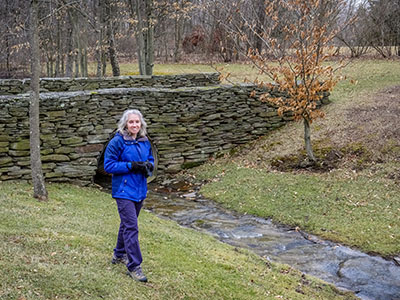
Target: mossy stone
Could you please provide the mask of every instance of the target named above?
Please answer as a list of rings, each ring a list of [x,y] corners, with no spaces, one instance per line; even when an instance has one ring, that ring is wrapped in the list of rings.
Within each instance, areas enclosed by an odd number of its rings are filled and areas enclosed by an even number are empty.
[[[75,152],[74,148],[70,147],[60,147],[56,149],[55,152],[57,154],[69,154]]]
[[[9,150],[9,155],[12,156],[17,157],[28,156],[30,155],[30,151],[23,150],[19,151],[21,150]]]
[[[10,144],[10,149],[15,150],[21,151],[22,150],[29,150],[30,148],[30,141],[28,140],[23,140],[13,143]]]
[[[0,165],[4,166],[5,165],[10,164],[8,163],[12,162],[12,158],[8,157],[1,157],[0,160]]]
[[[49,155],[46,155],[42,156],[42,161],[45,162],[59,162],[70,161],[70,158],[68,156],[59,154],[53,154]]]
[[[49,116],[47,117],[54,118],[65,117],[66,113],[65,111],[48,111],[45,113]]]
[[[9,136],[7,135],[0,135],[0,142],[8,142],[9,140]]]
[[[71,145],[80,143],[84,140],[83,139],[82,137],[72,137],[68,138],[61,140],[61,144],[66,145]]]

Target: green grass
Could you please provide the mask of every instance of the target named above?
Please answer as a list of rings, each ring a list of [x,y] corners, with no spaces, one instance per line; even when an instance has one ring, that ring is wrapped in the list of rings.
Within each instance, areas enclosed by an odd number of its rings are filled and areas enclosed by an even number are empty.
[[[110,196],[94,189],[58,184],[49,184],[50,202],[38,202],[31,197],[32,191],[29,185],[0,182],[0,248],[2,255],[0,262],[0,299],[7,299],[355,299],[352,295],[340,293],[333,287],[311,277],[303,278],[299,272],[283,265],[268,263],[249,251],[239,250],[219,242],[209,236],[187,229],[143,211],[139,219],[141,244],[144,257],[143,268],[150,281],[146,284],[139,284],[127,277],[123,266],[114,266],[109,263],[116,236],[119,221],[115,205]],[[199,178],[211,181],[201,189],[203,193],[228,207],[242,212],[268,217],[330,239],[383,255],[394,255],[400,253],[399,243],[400,187],[386,175],[400,171],[399,163],[390,159],[384,163],[367,167],[361,173],[345,168],[324,174],[290,172],[282,173],[271,171],[268,160],[285,153],[294,153],[302,143],[302,124],[293,123],[238,151],[235,155],[204,165],[191,171]],[[344,72],[346,76],[357,80],[359,84],[353,85],[346,81],[339,84],[331,96],[333,103],[326,107],[327,118],[313,123],[312,137],[321,140],[330,139],[327,129],[332,127],[337,131],[346,130],[344,115],[348,109],[368,102],[377,90],[400,83],[400,61],[385,61],[359,60],[351,64]],[[209,65],[155,65],[155,75],[215,71]],[[236,80],[257,76],[250,65],[220,65]],[[136,64],[121,65],[122,75],[137,74]],[[389,152],[398,148],[388,145]]]
[[[202,178],[213,178],[217,179],[202,188],[202,193],[207,197],[214,199],[228,208],[244,213],[265,217],[270,217],[277,222],[297,226],[302,230],[316,234],[321,237],[359,247],[365,251],[379,253],[383,255],[392,255],[400,253],[400,187],[390,180],[359,175],[353,173],[341,174],[344,170],[326,174],[306,174],[267,172],[238,166],[234,164],[226,165],[214,165],[210,164],[199,169]]]
[[[359,96],[360,93],[364,94],[378,91],[378,90],[388,86],[397,85],[400,83],[400,60],[353,60],[341,71],[342,75],[347,79],[340,82],[334,89],[330,98],[333,101],[351,101],[353,97]],[[355,83],[351,83],[350,79],[355,81]]]
[[[211,65],[199,64],[155,64],[153,70],[153,75],[169,75],[189,73],[217,72]],[[126,63],[120,65],[120,71],[121,75],[139,75],[139,69],[137,63]],[[90,76],[94,76],[96,71],[96,64],[89,64],[88,71]],[[107,75],[110,76],[112,75],[111,67],[107,67]]]
[[[7,299],[357,299],[349,293],[344,293],[325,283],[301,273],[287,266],[267,262],[249,251],[237,249],[222,243],[207,235],[181,227],[174,222],[161,219],[145,211],[141,213],[139,220],[141,245],[144,258],[143,268],[150,281],[146,284],[137,283],[125,275],[125,267],[120,265],[111,265],[110,260],[116,237],[119,221],[116,206],[110,195],[101,192],[95,189],[62,184],[48,184],[50,202],[39,202],[32,198],[32,189],[28,184],[3,182],[0,185],[0,249],[2,254],[0,262],[0,299]]]
[[[361,60],[352,60],[342,73],[346,77],[357,81],[356,85],[352,84],[348,79],[339,84],[340,88],[335,89],[335,95],[339,90],[343,90],[348,97],[348,92],[354,92],[358,90],[372,90],[380,86],[382,80],[395,83],[398,82],[400,69],[400,60],[376,60],[365,59]],[[239,64],[224,63],[206,64],[190,64],[179,63],[175,64],[155,64],[153,70],[154,75],[169,75],[191,73],[214,72],[220,71],[225,74],[230,73],[229,79],[233,82],[241,82],[246,78],[250,80],[257,78],[267,80],[267,78],[258,76],[257,71],[252,64],[247,63]],[[120,65],[120,69],[121,75],[139,75],[138,63],[126,63]],[[89,73],[92,77],[95,73],[95,64],[89,64]],[[111,77],[111,67],[107,67],[107,75]],[[332,66],[337,66],[337,62],[332,62]]]

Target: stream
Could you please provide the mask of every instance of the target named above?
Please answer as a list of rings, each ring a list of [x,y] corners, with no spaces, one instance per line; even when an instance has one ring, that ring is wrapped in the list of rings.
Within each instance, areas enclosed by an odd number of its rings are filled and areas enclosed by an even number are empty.
[[[145,202],[144,208],[160,216],[176,221],[178,224],[211,234],[221,241],[237,247],[247,248],[270,261],[284,263],[303,272],[314,276],[333,284],[339,288],[353,291],[360,298],[364,300],[376,299],[389,300],[400,300],[400,267],[397,261],[386,260],[378,256],[372,256],[339,244],[319,239],[318,237],[284,226],[274,224],[270,220],[248,215],[243,215],[227,210],[210,200],[204,198],[195,191],[188,190],[183,192],[150,185],[148,197]]]

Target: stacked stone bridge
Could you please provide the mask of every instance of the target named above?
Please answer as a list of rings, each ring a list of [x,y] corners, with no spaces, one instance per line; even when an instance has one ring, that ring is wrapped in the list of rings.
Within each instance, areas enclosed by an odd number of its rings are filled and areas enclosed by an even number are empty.
[[[251,141],[292,120],[291,116],[278,116],[276,108],[269,104],[260,102],[257,97],[249,96],[256,87],[249,85],[221,85],[216,73],[203,73],[171,76],[132,76],[101,79],[97,78],[57,79],[41,79],[40,108],[41,154],[46,181],[71,182],[85,185],[99,179],[102,163],[101,154],[123,111],[129,108],[135,108],[141,110],[148,124],[148,133],[157,151],[158,159],[158,175],[178,172],[183,169],[199,165],[212,157],[229,151],[241,144]],[[30,180],[29,136],[29,80],[0,80],[0,180]],[[271,89],[270,95],[280,97],[285,95]]]

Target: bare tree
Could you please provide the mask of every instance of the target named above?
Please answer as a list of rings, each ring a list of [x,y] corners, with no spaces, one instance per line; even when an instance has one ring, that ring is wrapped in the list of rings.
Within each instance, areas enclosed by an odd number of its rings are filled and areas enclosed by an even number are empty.
[[[373,48],[383,57],[389,57],[393,55],[393,47],[399,48],[400,42],[400,4],[398,0],[369,0],[369,11],[371,43]]]
[[[129,3],[131,12],[131,16],[135,21],[136,28],[135,33],[138,46],[138,57],[139,71],[141,75],[153,75],[154,57],[154,27],[155,21],[153,15],[153,0],[129,0]]]
[[[342,23],[346,23],[349,25],[341,31],[336,35],[337,40],[344,44],[349,49],[351,53],[350,57],[359,57],[367,53],[369,49],[371,44],[370,33],[370,24],[368,15],[367,4],[366,0],[362,2],[355,0],[348,0],[346,4],[340,17]],[[349,22],[352,18],[355,21]]]
[[[31,0],[30,15],[30,34],[31,58],[31,80],[30,103],[29,115],[30,127],[30,147],[31,169],[32,180],[34,189],[34,197],[45,202],[48,198],[48,194],[45,186],[40,153],[40,138],[39,115],[39,88],[40,66],[39,36],[38,29],[38,20],[39,0]]]
[[[30,1],[14,0],[0,0],[0,40],[2,41],[0,44],[0,77],[19,77],[26,76],[29,72],[30,68],[29,63],[29,50],[26,31],[28,27],[26,23],[29,12]]]
[[[108,45],[108,50],[112,71],[113,76],[120,76],[120,69],[115,46],[115,24],[114,20],[116,15],[116,6],[117,4],[109,0],[104,0],[103,5],[104,5],[105,15],[106,33]]]

